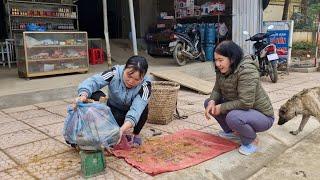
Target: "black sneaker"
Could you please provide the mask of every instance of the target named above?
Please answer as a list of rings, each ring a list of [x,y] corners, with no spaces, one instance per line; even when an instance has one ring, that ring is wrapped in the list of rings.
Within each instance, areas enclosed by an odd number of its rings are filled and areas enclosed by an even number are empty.
[[[71,143],[70,142],[66,140],[66,143],[70,145],[71,147],[76,148],[77,148],[77,144]]]

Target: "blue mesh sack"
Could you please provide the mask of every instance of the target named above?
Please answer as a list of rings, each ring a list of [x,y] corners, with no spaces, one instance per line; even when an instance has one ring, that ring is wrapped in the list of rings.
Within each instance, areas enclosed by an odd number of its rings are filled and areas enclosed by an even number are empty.
[[[68,110],[68,114],[64,123],[63,134],[66,141],[71,144],[77,144],[80,149],[87,150],[99,150],[103,148],[108,148],[116,144],[120,137],[120,129],[116,121],[113,116],[111,111],[109,107],[104,104],[96,102],[92,103],[84,103],[78,102],[75,110],[70,104],[67,108]]]

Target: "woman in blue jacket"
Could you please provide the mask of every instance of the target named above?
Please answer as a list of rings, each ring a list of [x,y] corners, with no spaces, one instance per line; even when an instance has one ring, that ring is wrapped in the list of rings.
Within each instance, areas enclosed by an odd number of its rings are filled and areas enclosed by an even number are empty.
[[[120,138],[129,128],[134,127],[133,133],[134,135],[132,140],[134,145],[141,145],[142,141],[139,135],[140,132],[147,120],[148,114],[148,101],[151,94],[151,81],[145,76],[148,69],[148,64],[145,58],[140,56],[132,56],[127,61],[125,65],[116,65],[109,70],[93,76],[83,81],[78,88],[78,96],[77,100],[84,102],[88,97],[97,101],[102,97],[106,96],[100,89],[108,85],[108,99],[107,104],[110,108],[120,128]]]

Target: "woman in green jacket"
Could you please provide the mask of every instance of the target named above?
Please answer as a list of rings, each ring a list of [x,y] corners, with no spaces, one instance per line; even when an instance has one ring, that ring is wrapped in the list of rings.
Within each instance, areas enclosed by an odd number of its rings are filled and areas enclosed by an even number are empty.
[[[215,50],[216,81],[210,97],[205,101],[204,105],[206,110],[205,113],[206,118],[210,120],[210,115],[214,117],[218,122],[223,130],[217,134],[226,138],[240,138],[241,144],[239,151],[242,154],[248,155],[255,152],[258,148],[253,143],[256,138],[256,133],[268,130],[272,125],[274,121],[274,114],[271,102],[267,94],[261,85],[257,62],[256,64],[250,56],[244,56],[243,51],[238,45],[231,41],[224,41],[219,44]]]

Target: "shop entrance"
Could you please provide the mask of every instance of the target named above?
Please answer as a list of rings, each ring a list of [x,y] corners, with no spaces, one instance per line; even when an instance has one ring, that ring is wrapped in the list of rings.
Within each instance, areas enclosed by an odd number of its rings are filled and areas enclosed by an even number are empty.
[[[104,32],[103,9],[103,5],[101,0],[79,0],[76,4],[78,5],[79,17],[79,29],[82,31],[87,31],[89,38],[104,38]],[[111,39],[116,39],[127,38],[130,30],[130,20],[128,4],[128,0],[107,0],[107,6],[109,37]]]
[[[0,3],[0,21],[1,19],[0,24],[0,40],[2,40],[6,38],[6,27],[4,19],[5,19],[5,13],[4,4],[2,3]]]
[[[128,36],[130,29],[130,18],[128,5],[128,1],[126,0],[109,0],[107,1],[108,13],[108,21],[109,35],[111,39],[117,39],[128,38]]]

